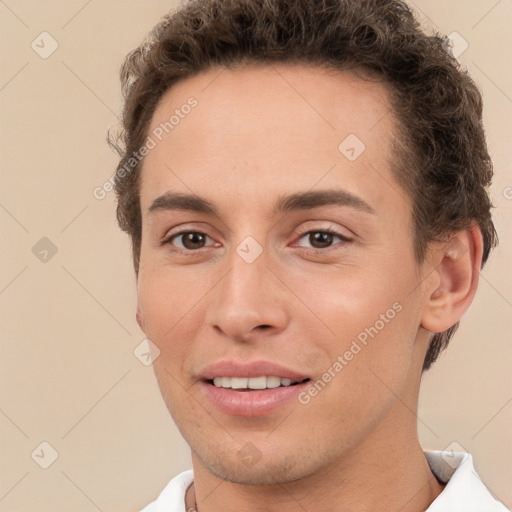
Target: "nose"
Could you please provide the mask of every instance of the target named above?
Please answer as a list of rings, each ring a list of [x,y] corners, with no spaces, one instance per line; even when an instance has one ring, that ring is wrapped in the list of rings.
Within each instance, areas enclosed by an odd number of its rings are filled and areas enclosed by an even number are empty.
[[[234,250],[226,266],[228,270],[213,291],[207,316],[208,324],[225,337],[235,341],[248,341],[261,336],[264,331],[266,337],[279,333],[285,328],[288,318],[284,301],[286,296],[281,283],[271,266],[265,250],[255,261],[248,262]]]

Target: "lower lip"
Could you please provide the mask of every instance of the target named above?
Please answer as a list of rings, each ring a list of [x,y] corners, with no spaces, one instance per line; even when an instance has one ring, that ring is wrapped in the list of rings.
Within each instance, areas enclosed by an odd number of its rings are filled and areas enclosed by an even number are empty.
[[[275,388],[268,388],[264,390],[243,391],[239,391],[227,388],[217,387],[207,382],[202,382],[201,387],[203,392],[206,396],[221,412],[231,415],[249,417],[255,417],[270,414],[292,400],[297,398],[300,393],[309,383],[309,381],[294,385]]]

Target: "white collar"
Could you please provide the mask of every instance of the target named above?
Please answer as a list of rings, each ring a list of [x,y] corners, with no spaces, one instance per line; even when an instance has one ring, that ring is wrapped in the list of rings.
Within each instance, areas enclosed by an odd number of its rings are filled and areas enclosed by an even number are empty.
[[[434,501],[426,511],[429,512],[506,512],[507,508],[502,504],[494,499],[487,488],[483,483],[474,468],[472,456],[468,453],[464,452],[432,451],[424,451],[426,458],[432,472],[440,481],[447,485],[442,492]]]

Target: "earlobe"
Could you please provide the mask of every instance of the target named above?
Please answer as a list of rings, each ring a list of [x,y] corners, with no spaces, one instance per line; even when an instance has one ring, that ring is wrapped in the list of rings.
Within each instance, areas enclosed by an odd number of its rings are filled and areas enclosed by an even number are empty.
[[[476,293],[483,252],[483,240],[480,230],[476,225],[469,229],[455,233],[450,241],[435,249],[436,261],[439,262],[433,271],[435,279],[430,280],[436,283],[432,290],[427,288],[422,317],[421,327],[431,332],[443,332],[459,321],[471,304]]]

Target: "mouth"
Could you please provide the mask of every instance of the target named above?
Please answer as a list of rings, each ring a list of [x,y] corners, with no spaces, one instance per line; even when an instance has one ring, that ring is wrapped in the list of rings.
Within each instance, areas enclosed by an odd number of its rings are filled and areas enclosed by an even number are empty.
[[[292,379],[268,376],[248,378],[219,377],[201,382],[201,389],[206,400],[219,411],[229,416],[257,417],[283,413],[287,408],[301,406],[298,399],[301,392],[305,391],[311,379],[307,378],[301,381],[290,381]]]
[[[220,388],[232,390],[240,392],[248,392],[266,390],[277,389],[277,388],[297,386],[310,380],[308,377],[299,381],[295,381],[287,377],[271,376],[243,377],[235,377],[219,376],[205,381],[216,388]]]
[[[309,385],[310,377],[292,368],[273,361],[263,360],[244,361],[231,359],[217,361],[201,369],[198,376],[205,400],[217,410],[229,416],[255,417],[282,413],[283,409],[299,405],[298,396]]]

